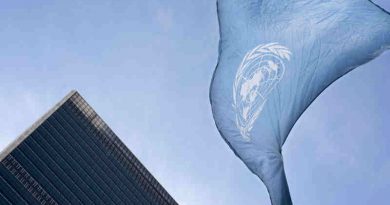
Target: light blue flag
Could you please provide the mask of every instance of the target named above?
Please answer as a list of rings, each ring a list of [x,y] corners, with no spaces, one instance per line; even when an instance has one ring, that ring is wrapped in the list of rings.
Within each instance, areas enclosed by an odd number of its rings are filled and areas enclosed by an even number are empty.
[[[369,0],[218,0],[217,4],[220,30],[219,59],[211,84],[210,97],[213,114],[218,130],[237,156],[246,164],[248,168],[262,180],[266,186],[273,205],[288,205],[292,204],[283,166],[282,147],[294,124],[305,110],[321,92],[336,80],[355,68],[375,58],[390,46],[390,15]]]

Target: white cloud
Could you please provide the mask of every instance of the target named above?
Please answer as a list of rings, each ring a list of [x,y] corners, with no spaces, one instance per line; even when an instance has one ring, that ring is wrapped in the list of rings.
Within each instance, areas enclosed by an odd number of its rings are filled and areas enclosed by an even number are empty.
[[[173,11],[171,9],[159,7],[156,11],[156,13],[155,17],[157,22],[165,32],[169,31],[172,28],[174,21]]]

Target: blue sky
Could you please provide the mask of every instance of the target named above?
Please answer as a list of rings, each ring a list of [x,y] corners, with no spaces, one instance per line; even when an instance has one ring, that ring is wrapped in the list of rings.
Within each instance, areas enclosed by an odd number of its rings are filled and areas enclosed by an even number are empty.
[[[77,89],[181,205],[203,205],[270,204],[264,185],[255,177],[233,153],[218,134],[212,118],[208,96],[208,88],[217,59],[218,31],[215,0],[185,0],[81,1],[29,1],[15,0],[3,2],[0,8],[0,148],[2,149],[36,120],[72,89]],[[390,190],[390,79],[390,51],[375,60],[357,69],[331,86],[314,102],[297,123],[284,147],[285,166],[294,204],[354,205],[383,204],[388,201]],[[390,2],[386,0],[375,0],[378,4],[390,11]]]

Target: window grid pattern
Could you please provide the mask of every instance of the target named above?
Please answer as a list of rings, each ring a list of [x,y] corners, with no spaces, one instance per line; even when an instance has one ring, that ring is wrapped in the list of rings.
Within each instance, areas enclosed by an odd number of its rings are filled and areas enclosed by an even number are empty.
[[[57,203],[40,185],[21,165],[10,153],[2,162],[3,164],[16,178],[32,195],[39,203],[45,205],[45,204],[52,205],[57,205]]]
[[[9,199],[11,204],[46,204],[50,205],[63,204],[97,203],[114,204],[174,205],[178,204],[105,123],[77,92],[73,92],[56,105],[52,110],[33,125],[25,135],[24,139],[0,162],[0,193],[7,193],[6,197],[0,195],[0,201]]]
[[[73,111],[75,111],[80,120],[91,125],[88,131],[89,131],[95,134],[112,156],[134,176],[136,180],[147,193],[151,193],[158,204],[178,204],[166,191],[159,183],[139,161],[124,144],[107,125],[78,93],[76,93],[70,97],[69,102],[72,106]]]

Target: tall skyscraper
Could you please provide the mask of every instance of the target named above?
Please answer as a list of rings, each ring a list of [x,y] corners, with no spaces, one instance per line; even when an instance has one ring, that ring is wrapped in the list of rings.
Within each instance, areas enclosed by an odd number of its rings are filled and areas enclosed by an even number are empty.
[[[0,154],[0,204],[122,204],[169,205],[177,203],[114,133],[108,126],[76,91],[72,91],[62,100],[11,144]]]

